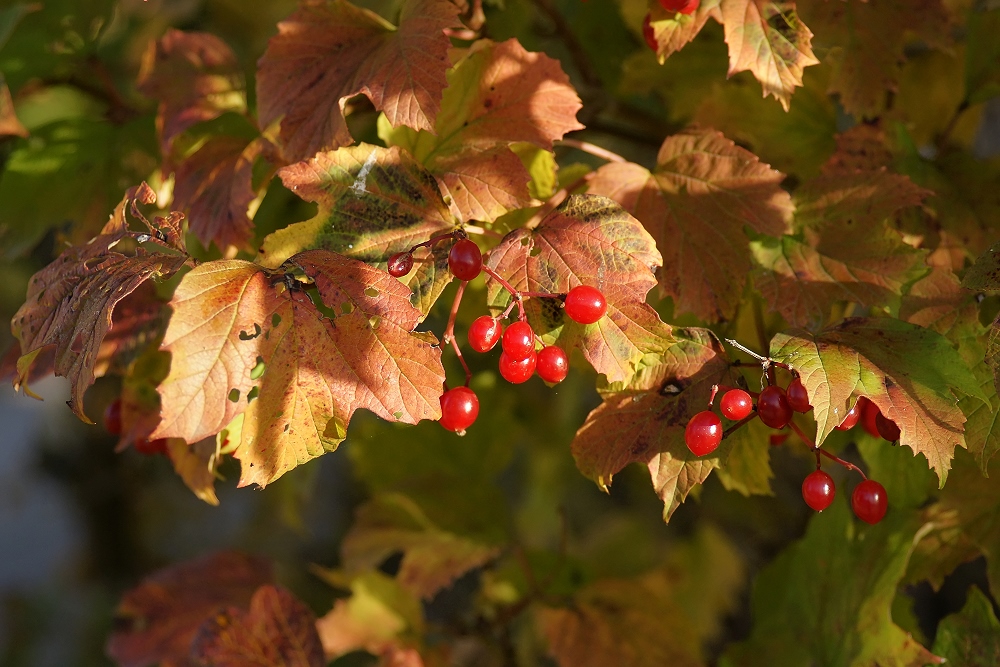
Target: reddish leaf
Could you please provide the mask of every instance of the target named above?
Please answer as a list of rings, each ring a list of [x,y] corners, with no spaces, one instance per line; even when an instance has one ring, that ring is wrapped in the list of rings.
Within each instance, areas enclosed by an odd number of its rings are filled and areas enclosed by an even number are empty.
[[[140,354],[162,337],[169,315],[165,302],[157,297],[155,284],[148,281],[143,283],[129,295],[117,304],[113,312],[111,328],[106,334],[101,344],[94,370],[95,376],[100,377],[108,373],[122,375],[126,373],[129,366]]]
[[[217,667],[243,667],[250,665],[281,667],[322,667],[326,665],[322,644],[315,625],[316,619],[309,608],[285,589],[269,585],[260,587],[253,595],[248,612],[232,607],[218,614],[203,625],[191,646],[191,655],[199,664]]]
[[[528,53],[514,38],[498,44],[483,40],[474,44],[467,55],[448,73],[449,88],[445,91],[436,125],[436,137],[425,131],[417,132],[404,128],[389,133],[391,143],[404,147],[437,177],[441,191],[455,216],[463,220],[494,220],[510,210],[530,205],[532,200],[528,192],[529,172],[509,148],[512,142],[526,142],[547,150],[566,133],[583,128],[575,119],[582,105],[558,61],[538,53]]]
[[[668,520],[693,488],[705,481],[710,473],[727,457],[730,443],[728,439],[712,454],[700,458],[691,453],[684,441],[685,427],[692,416],[706,408],[712,385],[718,383],[734,384],[725,355],[717,338],[707,329],[676,330],[677,339],[655,361],[643,367],[628,385],[613,385],[605,393],[604,402],[591,412],[570,446],[580,472],[603,487],[611,483],[612,477],[630,463],[640,462],[648,466],[655,491],[664,502],[664,521]]]
[[[311,280],[324,307],[318,309],[305,290],[307,285],[240,260],[207,262],[185,275],[170,304],[174,311],[162,347],[174,356],[169,376],[160,387],[163,420],[153,437],[180,437],[192,443],[219,432],[237,415],[245,412],[241,443],[235,454],[244,464],[241,484],[266,484],[297,465],[337,447],[355,410],[363,407],[388,420],[410,422],[438,418],[444,374],[436,341],[432,336],[411,333],[421,316],[409,303],[409,290],[383,271],[327,251],[310,251],[293,257],[291,262]]]
[[[184,665],[197,630],[213,613],[228,606],[248,604],[255,590],[272,580],[271,567],[265,560],[233,552],[222,552],[172,566],[155,573],[124,595],[116,611],[116,629],[109,639],[106,649],[108,655],[122,667],[144,667],[162,662],[174,661]]]
[[[735,145],[718,132],[692,129],[666,139],[660,150],[655,172],[631,163],[611,163],[599,168],[590,184],[590,192],[611,197],[639,219],[656,240],[659,248],[666,253],[659,278],[662,291],[675,299],[677,312],[691,312],[704,321],[715,321],[731,317],[743,292],[743,286],[751,268],[750,253],[743,230],[744,224],[763,234],[779,237],[787,228],[793,209],[790,197],[780,186],[783,175],[758,161],[754,155]]]
[[[816,443],[820,445],[843,419],[853,401],[852,396],[865,395],[876,404],[884,416],[895,422],[901,430],[900,442],[926,457],[930,467],[936,471],[943,486],[956,445],[966,447],[963,432],[965,417],[959,408],[956,394],[963,394],[981,401],[988,401],[976,379],[948,340],[936,332],[893,319],[852,318],[817,335],[800,331],[778,334],[771,342],[771,356],[797,370],[807,390],[817,425]]]
[[[344,105],[351,96],[363,94],[385,115],[393,126],[403,125],[432,131],[446,81],[450,41],[443,30],[457,25],[458,7],[446,0],[409,0],[403,4],[398,29],[368,10],[356,7],[345,0],[304,0],[297,11],[278,25],[278,35],[272,38],[258,66],[259,115],[263,127],[281,119],[280,135],[288,161],[303,160],[322,150],[348,145],[353,142],[344,117]]]
[[[859,124],[846,131],[836,135],[836,151],[821,168],[826,175],[856,173],[857,171],[874,172],[890,165],[893,161],[893,156],[886,143],[886,139],[881,129],[868,124]]]
[[[661,64],[671,55],[680,50],[696,37],[710,17],[722,24],[722,14],[719,0],[703,0],[693,14],[689,15],[665,10],[658,2],[650,8],[651,25],[657,45],[656,55]]]
[[[253,164],[261,152],[263,140],[252,140],[226,135],[214,135],[200,148],[177,166],[174,191],[174,207],[187,213],[190,231],[206,246],[213,242],[223,251],[231,245],[246,249],[254,234],[253,224],[248,215],[248,206],[256,195],[252,186]]]
[[[160,102],[157,121],[163,156],[169,156],[173,138],[195,124],[213,119],[228,111],[246,112],[246,87],[242,71],[232,50],[219,38],[209,33],[187,32],[171,29],[158,42],[151,43],[144,56],[138,80],[138,88],[145,95]]]
[[[584,325],[571,321],[554,299],[529,298],[526,305],[533,328],[551,344],[557,344],[565,350],[577,347],[597,371],[613,382],[629,380],[645,354],[662,349],[670,340],[670,329],[645,302],[646,293],[656,284],[653,272],[662,261],[652,238],[635,219],[609,199],[592,196],[572,196],[533,229],[522,228],[508,234],[489,255],[488,264],[517,290],[564,294],[579,284],[596,287],[604,293],[608,307],[607,314],[594,324]],[[505,304],[510,296],[491,280],[491,300],[496,307]]]
[[[319,248],[333,251],[371,263],[385,262],[389,256],[426,240],[435,234],[455,229],[455,221],[442,199],[433,176],[398,147],[386,149],[364,144],[321,154],[310,160],[284,168],[279,173],[285,186],[307,201],[316,202],[319,210],[314,218],[277,231],[266,238],[260,252],[262,263],[269,267],[276,267],[293,254],[309,248]],[[447,267],[447,246],[439,247],[434,261],[419,261],[406,280],[414,294],[411,301],[425,314],[452,277]],[[431,253],[417,253],[416,258],[422,260],[432,257]]]
[[[802,86],[803,68],[819,63],[811,49],[812,33],[798,17],[795,2],[791,0],[723,0],[720,4],[726,42],[729,48],[729,76],[744,70],[750,70],[762,85],[764,96],[773,95],[787,112],[795,86]]]
[[[118,303],[150,278],[169,276],[184,264],[187,256],[161,252],[155,244],[148,248],[135,243],[136,234],[129,232],[125,215],[126,206],[131,202],[133,215],[141,220],[152,234],[159,233],[173,250],[184,251],[179,236],[180,214],[173,214],[167,219],[157,218],[152,225],[137,211],[136,202],[151,203],[156,199],[152,191],[146,184],[129,191],[99,235],[88,244],[69,248],[54,261],[30,279],[26,301],[14,316],[11,329],[20,341],[22,354],[17,385],[29,378],[31,361],[42,349],[51,346],[55,348],[55,373],[71,380],[71,407],[80,418],[90,423],[83,411],[83,394],[93,382],[101,344],[112,323],[113,310]]]

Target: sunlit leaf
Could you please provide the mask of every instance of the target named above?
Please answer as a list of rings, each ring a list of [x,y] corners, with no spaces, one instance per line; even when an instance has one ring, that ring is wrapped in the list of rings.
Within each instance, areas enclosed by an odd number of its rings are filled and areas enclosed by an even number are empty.
[[[409,0],[403,4],[397,28],[369,10],[357,7],[344,0],[306,0],[289,18],[278,24],[278,31],[258,64],[257,86],[261,124],[266,127],[280,118],[285,157],[290,161],[305,160],[319,151],[348,145],[353,142],[344,115],[345,103],[353,95],[364,94],[394,125],[433,131],[446,83],[450,42],[443,30],[457,25],[457,6],[446,0]]]
[[[661,290],[675,299],[677,312],[692,312],[702,320],[715,321],[731,317],[740,298],[751,264],[744,224],[763,234],[778,236],[786,231],[793,209],[790,197],[780,186],[783,176],[717,132],[693,129],[667,138],[660,149],[654,172],[632,163],[610,163],[600,168],[590,183],[590,192],[611,197],[639,219],[656,240],[664,259],[659,279]]]
[[[704,26],[708,19],[712,18],[721,23],[723,18],[719,0],[706,0],[699,4],[694,13],[690,15],[667,11],[657,4],[650,9],[650,22],[657,45],[656,54],[658,60],[662,63],[673,54],[681,49],[695,38]]]
[[[210,438],[190,445],[179,439],[172,439],[168,441],[167,452],[175,471],[189,489],[201,500],[212,506],[220,505],[214,486],[216,479],[215,469],[218,462],[216,457],[217,451],[215,438]]]

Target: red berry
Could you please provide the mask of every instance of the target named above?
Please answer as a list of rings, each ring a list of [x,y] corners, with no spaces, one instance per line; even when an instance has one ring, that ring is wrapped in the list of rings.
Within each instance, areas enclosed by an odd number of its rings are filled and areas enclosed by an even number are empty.
[[[844,431],[849,430],[857,424],[860,418],[864,405],[863,400],[867,401],[864,397],[860,397],[851,408],[846,415],[841,424],[835,427],[836,429]]]
[[[895,442],[899,440],[901,433],[897,424],[893,421],[884,416],[879,412],[876,416],[875,422],[877,430],[881,437],[890,442]]]
[[[723,396],[720,402],[720,410],[726,418],[734,421],[738,421],[750,415],[753,410],[753,405],[752,398],[749,393],[741,389],[733,389],[726,392]]]
[[[596,322],[604,316],[607,306],[604,295],[596,288],[584,285],[580,285],[570,290],[566,297],[565,304],[566,313],[574,321],[584,324],[591,324]]]
[[[787,441],[789,437],[789,433],[772,433],[769,437],[769,444],[772,446],[779,446],[783,444]]]
[[[553,384],[561,382],[567,376],[568,370],[568,357],[565,351],[561,348],[557,346],[546,346],[537,355],[537,373],[544,381]]]
[[[819,513],[824,510],[833,502],[835,495],[835,486],[833,478],[822,470],[815,470],[804,479],[802,486],[802,496],[808,506]]]
[[[499,370],[502,377],[513,384],[520,384],[529,380],[536,368],[537,362],[537,354],[532,350],[527,358],[521,359],[513,359],[506,351],[501,353],[499,364]]]
[[[140,438],[134,441],[134,448],[140,453],[148,456],[158,454],[167,454],[167,439],[162,438],[150,441],[144,438]]]
[[[800,379],[796,377],[791,382],[786,389],[786,395],[790,406],[796,412],[805,413],[813,409],[809,402],[808,394]]]
[[[399,278],[409,274],[413,266],[413,256],[407,251],[394,254],[388,259],[388,273],[394,277]]]
[[[772,428],[779,429],[784,428],[791,419],[793,412],[784,390],[777,386],[767,386],[758,397],[757,409],[759,417],[764,424]]]
[[[654,53],[658,52],[658,43],[655,35],[655,31],[651,24],[651,16],[648,12],[644,19],[642,29],[645,42]]]
[[[504,353],[512,360],[522,360],[534,355],[535,349],[534,333],[530,325],[525,321],[517,321],[507,327],[502,336],[502,348]]]
[[[461,239],[451,249],[449,255],[449,267],[453,275],[460,280],[467,281],[474,279],[480,274],[482,266],[482,254],[478,246],[472,241],[468,239]]]
[[[467,387],[461,386],[449,390],[443,393],[440,399],[442,414],[439,422],[446,430],[462,433],[475,422],[479,412],[479,402],[475,393]]]
[[[484,353],[492,349],[500,339],[503,329],[501,322],[497,319],[487,315],[477,317],[469,328],[468,335],[468,341],[470,346],[477,352]]]
[[[122,426],[121,419],[121,399],[119,398],[113,401],[107,406],[103,417],[103,421],[105,429],[109,434],[116,436],[120,435]]]
[[[874,437],[881,437],[877,427],[876,420],[880,413],[879,408],[866,397],[859,397],[859,404],[863,401],[861,416],[861,422],[864,430]]]
[[[885,489],[881,484],[872,480],[865,480],[854,489],[851,502],[854,513],[860,519],[870,524],[876,524],[881,521],[887,511],[887,497]]]
[[[698,8],[701,0],[659,0],[660,5],[668,12],[676,12],[688,15],[693,14]]]
[[[715,413],[706,410],[698,413],[691,418],[685,430],[685,442],[690,451],[697,456],[703,456],[709,454],[717,448],[722,439],[723,431],[721,420]]]

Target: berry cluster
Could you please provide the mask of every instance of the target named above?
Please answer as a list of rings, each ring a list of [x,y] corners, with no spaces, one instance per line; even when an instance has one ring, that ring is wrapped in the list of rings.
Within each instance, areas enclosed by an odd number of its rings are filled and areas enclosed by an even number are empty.
[[[545,346],[527,321],[523,301],[529,297],[557,298],[562,299],[567,316],[578,323],[593,324],[606,314],[607,304],[604,295],[595,287],[580,284],[564,294],[519,291],[486,265],[478,245],[467,237],[463,230],[436,236],[405,251],[394,254],[388,259],[388,272],[397,279],[406,276],[414,266],[414,250],[448,240],[455,241],[449,252],[448,261],[450,272],[461,282],[442,341],[451,344],[466,373],[466,385],[446,390],[441,398],[442,415],[440,422],[444,428],[461,434],[474,423],[479,411],[478,396],[467,386],[472,376],[454,336],[455,317],[467,282],[474,279],[484,272],[511,294],[512,300],[506,310],[498,317],[483,314],[473,322],[468,331],[468,343],[473,350],[482,353],[492,350],[499,341],[502,350],[499,361],[499,371],[502,377],[513,384],[525,383],[535,373],[548,384],[557,384],[567,377],[569,362],[567,352],[558,346]],[[511,313],[515,305],[519,308],[519,318],[505,328],[503,322]]]
[[[767,426],[779,430],[789,427],[816,453],[816,470],[806,477],[802,485],[802,495],[807,505],[818,512],[828,508],[835,496],[835,485],[832,477],[821,469],[820,463],[822,455],[858,473],[864,478],[852,493],[852,507],[857,517],[870,524],[879,523],[888,509],[885,488],[876,481],[868,479],[862,471],[852,464],[817,447],[813,441],[793,420],[794,413],[806,413],[812,410],[807,391],[798,375],[783,365],[753,353],[733,341],[728,341],[761,360],[769,384],[758,393],[737,388],[714,385],[708,407],[713,407],[718,392],[723,392],[718,408],[724,418],[737,423],[724,432],[721,418],[710,409],[699,412],[690,419],[685,430],[685,444],[695,456],[706,456],[717,448],[724,437],[756,416]],[[898,441],[901,433],[896,423],[882,415],[878,407],[866,397],[861,395],[836,429],[849,430],[861,422],[868,433],[892,442]],[[787,368],[794,376],[784,389],[776,383],[774,370],[775,366]],[[782,444],[788,435],[778,434],[771,439],[772,444]]]
[[[122,428],[121,399],[116,399],[107,406],[103,418],[104,426],[106,431],[113,436],[120,436]],[[167,454],[167,439],[156,439],[151,441],[144,438],[137,438],[133,444],[134,448],[140,453],[146,455]]]

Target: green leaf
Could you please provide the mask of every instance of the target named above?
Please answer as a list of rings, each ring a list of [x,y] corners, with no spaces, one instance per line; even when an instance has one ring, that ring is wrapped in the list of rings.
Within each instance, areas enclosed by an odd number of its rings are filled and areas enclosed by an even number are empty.
[[[1000,32],[1000,9],[996,8],[989,10],[977,8],[971,10],[966,24],[965,95],[969,104],[978,104],[1000,95],[1000,42],[995,38]]]
[[[818,334],[796,331],[776,335],[771,342],[770,357],[788,365],[799,373],[808,393],[817,425],[816,441],[819,446],[842,420],[853,403],[852,396],[865,395],[876,404],[884,416],[895,422],[901,430],[900,442],[927,458],[929,466],[936,471],[943,487],[955,447],[966,445],[963,429],[965,418],[957,404],[957,394],[964,394],[983,401],[987,400],[971,371],[946,338],[933,331],[890,318],[851,318]]]
[[[876,480],[884,486],[892,507],[901,510],[910,510],[922,507],[937,487],[935,475],[908,450],[891,444],[880,438],[876,438],[864,433],[858,433],[855,437],[855,443],[866,464],[869,477]]]
[[[939,623],[933,649],[935,653],[946,659],[948,664],[968,666],[985,666],[1000,664],[1000,624],[994,612],[991,602],[978,587],[973,586],[969,588],[966,602],[961,611],[947,616]]]
[[[731,448],[728,457],[723,460],[716,473],[723,486],[730,491],[736,491],[745,496],[756,495],[774,495],[771,484],[774,474],[771,468],[769,435],[771,431],[755,418],[727,437]]]
[[[892,621],[890,609],[915,544],[931,529],[929,525],[922,526],[890,507],[889,513],[880,524],[870,527],[853,520],[847,506],[846,493],[839,493],[832,507],[811,518],[804,538],[790,545],[757,575],[752,594],[753,632],[748,640],[729,647],[720,664],[730,667],[746,665],[825,665],[829,667],[917,667],[942,661],[916,642]]]
[[[962,287],[969,290],[993,292],[1000,291],[1000,243],[992,247],[977,258],[975,262],[966,272],[962,280]]]

